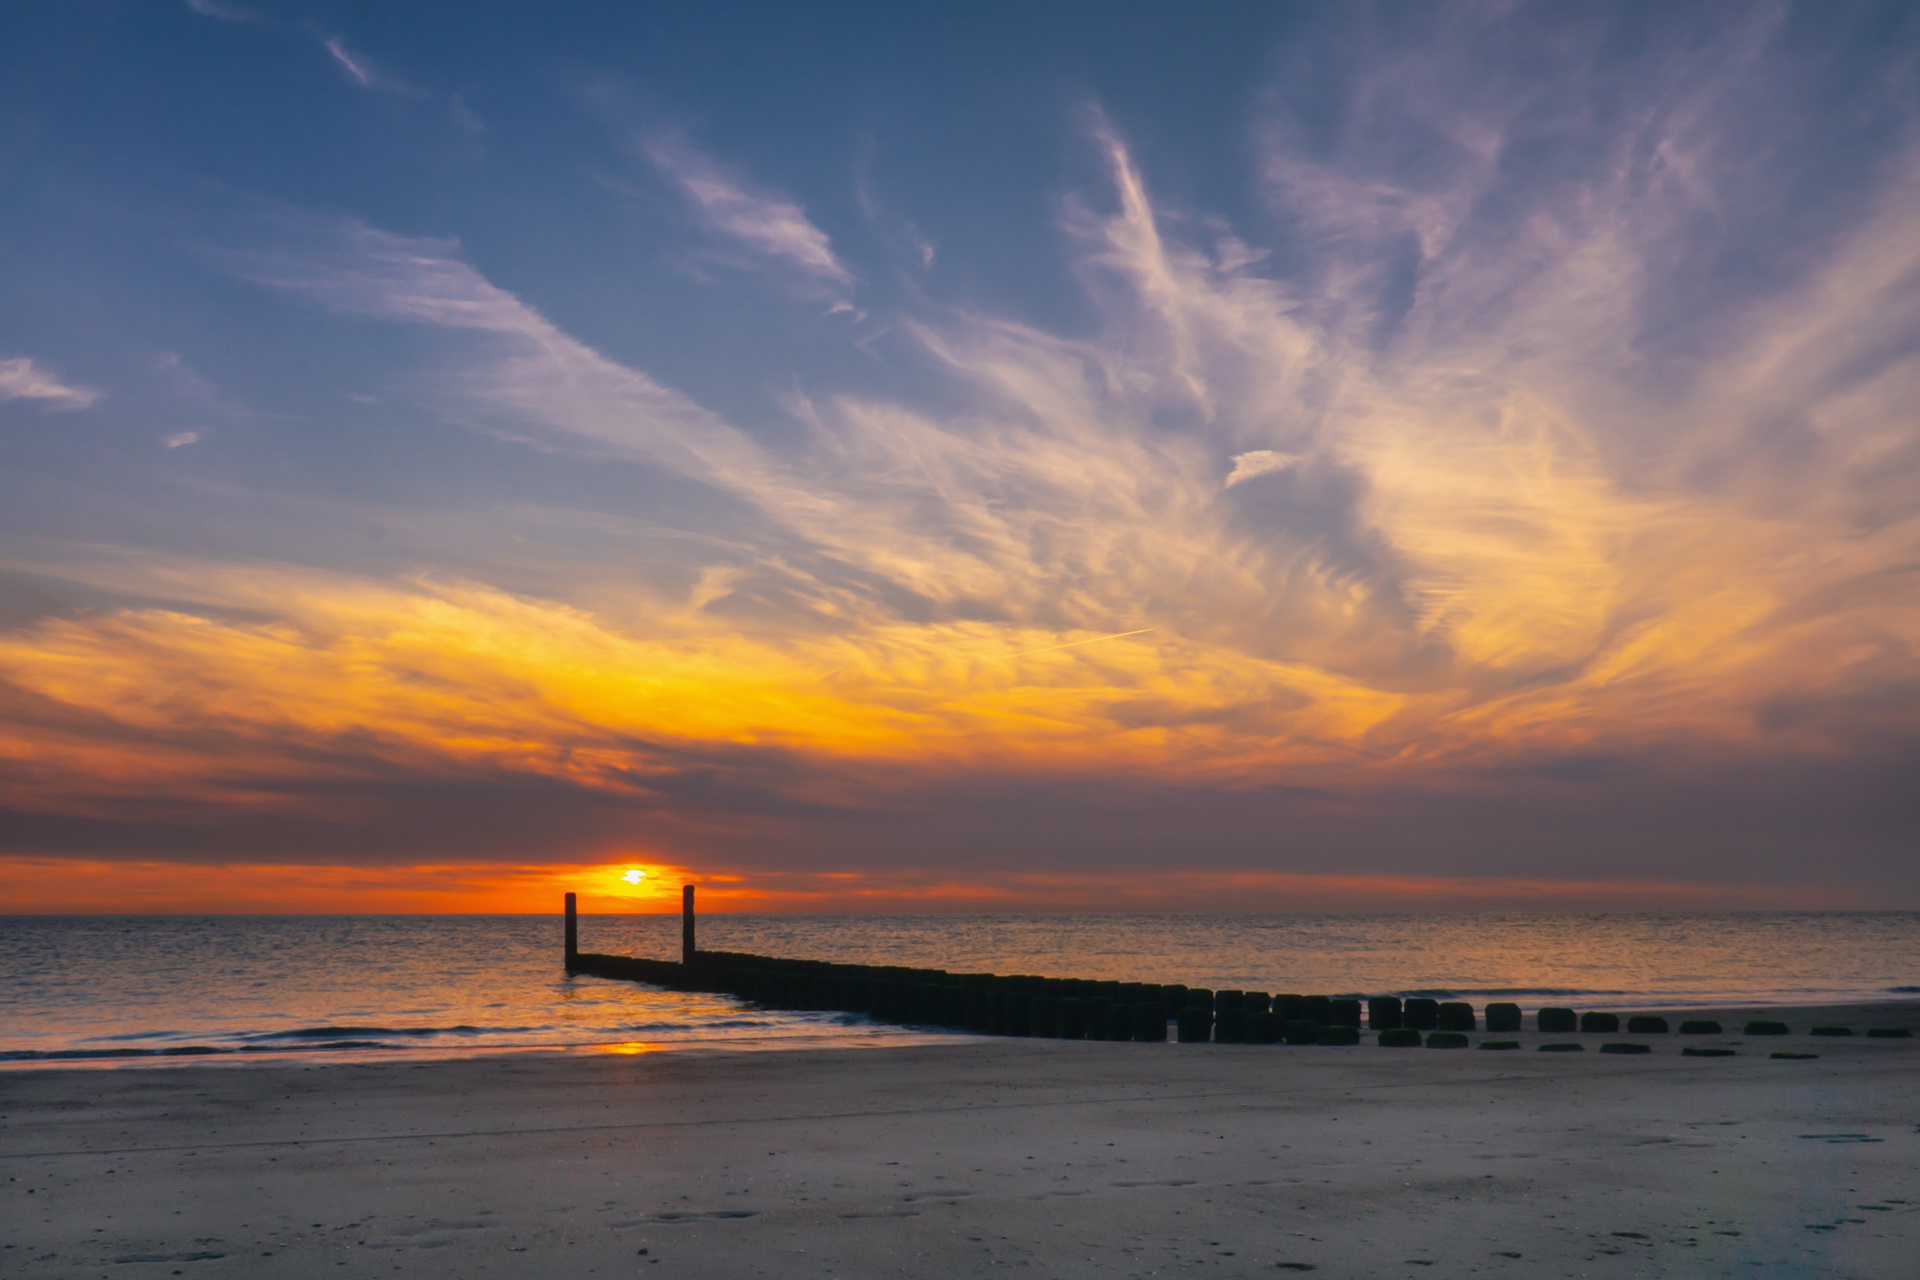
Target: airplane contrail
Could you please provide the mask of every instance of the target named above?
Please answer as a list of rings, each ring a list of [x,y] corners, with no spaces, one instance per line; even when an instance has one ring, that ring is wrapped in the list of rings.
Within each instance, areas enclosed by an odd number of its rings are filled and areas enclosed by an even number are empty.
[[[1103,636],[1022,652],[1011,656],[1015,658],[1051,652],[1067,648],[1148,633],[1155,628],[1143,628],[1136,630]]]

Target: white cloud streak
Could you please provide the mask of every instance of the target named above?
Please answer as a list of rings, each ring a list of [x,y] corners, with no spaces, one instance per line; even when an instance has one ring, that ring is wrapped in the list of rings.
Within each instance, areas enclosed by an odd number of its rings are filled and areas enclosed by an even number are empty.
[[[759,189],[742,176],[676,138],[654,137],[643,143],[646,156],[690,203],[708,232],[724,237],[813,281],[845,289],[854,283],[853,275],[833,252],[830,237],[810,220],[802,206],[789,198]]]
[[[768,460],[750,438],[682,394],[607,357],[560,330],[539,311],[489,282],[461,258],[455,241],[400,237],[352,222],[333,229],[327,246],[313,252],[261,255],[239,259],[243,273],[264,284],[295,291],[337,311],[476,334],[489,343],[489,357],[456,377],[451,388],[470,404],[509,413],[516,421],[537,426],[553,441],[608,454],[641,459],[724,489],[755,492],[774,502],[784,491]]]
[[[101,393],[95,389],[62,381],[57,375],[37,365],[32,358],[22,356],[0,360],[0,401],[23,400],[38,402],[46,407],[59,410],[79,410],[91,407],[101,399]]]
[[[1297,456],[1272,450],[1251,450],[1234,456],[1231,460],[1233,466],[1222,487],[1231,487],[1262,476],[1286,471],[1300,461]]]
[[[420,97],[424,94],[418,87],[391,72],[367,55],[349,47],[343,37],[316,33],[316,37],[328,54],[353,83],[362,89],[374,92],[386,92],[408,97]]]

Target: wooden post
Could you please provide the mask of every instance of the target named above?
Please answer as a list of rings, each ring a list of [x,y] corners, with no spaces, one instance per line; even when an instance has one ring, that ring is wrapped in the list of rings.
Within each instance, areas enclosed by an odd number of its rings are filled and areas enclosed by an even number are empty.
[[[576,893],[567,892],[564,901],[564,932],[565,966],[570,972],[576,968],[578,955],[577,908]]]
[[[695,886],[691,884],[683,885],[683,964],[692,965],[696,956],[695,914],[694,908],[695,896]]]

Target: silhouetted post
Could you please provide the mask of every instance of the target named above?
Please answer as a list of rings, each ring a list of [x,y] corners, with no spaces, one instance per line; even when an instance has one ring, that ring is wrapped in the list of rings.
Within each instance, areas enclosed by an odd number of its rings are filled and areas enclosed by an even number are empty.
[[[683,964],[690,965],[694,964],[696,953],[695,916],[694,906],[695,896],[695,885],[688,884],[683,886]]]
[[[576,967],[578,955],[577,909],[576,894],[568,891],[565,895],[564,915],[565,919],[564,930],[565,964],[569,972]]]

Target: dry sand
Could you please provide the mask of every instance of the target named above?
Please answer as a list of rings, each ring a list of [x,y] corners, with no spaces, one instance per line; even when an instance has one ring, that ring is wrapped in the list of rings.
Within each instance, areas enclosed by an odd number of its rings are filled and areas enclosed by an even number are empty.
[[[1530,1033],[1521,1052],[1100,1044],[976,1039],[899,1049],[512,1056],[428,1063],[0,1071],[0,1274],[42,1277],[402,1276],[749,1277],[1277,1275],[1312,1269],[1325,1276],[1920,1276],[1920,1040],[1741,1039],[1733,1059],[1682,1058],[1682,1037],[1650,1037],[1652,1056],[1600,1056],[1594,1035],[1583,1054],[1540,1054]],[[1920,1005],[1788,1014],[1797,1031],[1824,1021],[1915,1026]],[[1771,1060],[1778,1050],[1819,1053],[1818,1060]]]

